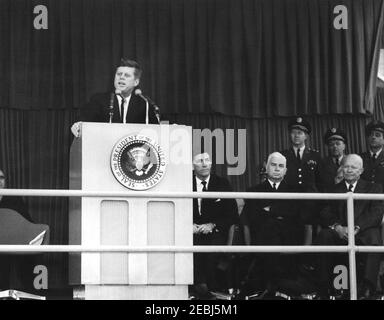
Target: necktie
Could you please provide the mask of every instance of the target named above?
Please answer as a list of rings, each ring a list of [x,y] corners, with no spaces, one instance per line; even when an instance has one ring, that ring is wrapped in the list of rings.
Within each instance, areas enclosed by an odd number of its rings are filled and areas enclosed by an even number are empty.
[[[348,190],[348,192],[353,192],[353,186],[354,185],[350,184]]]
[[[200,199],[201,203],[200,201],[200,215],[201,215],[205,212],[204,207],[205,202],[204,199]],[[203,186],[202,191],[205,192],[207,191],[206,184],[207,186],[207,182],[205,181],[201,181],[201,183]]]
[[[375,161],[376,159],[376,153],[373,153],[372,156],[372,160]]]
[[[300,152],[300,148],[297,149],[297,153],[296,157],[299,162],[301,161]]]
[[[124,97],[122,97],[121,105],[120,108],[121,122],[124,123],[124,106],[126,101]]]
[[[273,183],[273,190],[276,191],[277,191],[276,184],[277,183]]]
[[[335,163],[338,168],[340,164],[339,162],[339,159],[337,159],[336,158]]]

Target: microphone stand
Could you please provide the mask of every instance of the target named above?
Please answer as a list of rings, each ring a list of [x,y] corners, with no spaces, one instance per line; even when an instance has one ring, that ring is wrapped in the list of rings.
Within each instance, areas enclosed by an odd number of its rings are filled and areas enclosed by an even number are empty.
[[[146,124],[149,124],[149,103],[148,99],[145,99],[146,103]]]
[[[113,109],[114,97],[115,93],[113,93],[115,92],[111,93],[110,101],[109,110],[109,123],[112,123],[112,119],[114,114]]]

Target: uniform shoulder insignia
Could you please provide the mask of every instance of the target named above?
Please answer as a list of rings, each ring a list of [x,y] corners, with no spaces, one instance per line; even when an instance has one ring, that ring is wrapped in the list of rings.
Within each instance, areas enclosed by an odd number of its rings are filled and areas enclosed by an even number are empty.
[[[309,148],[309,151],[316,152],[314,153],[319,153],[319,150],[313,149],[314,148]]]

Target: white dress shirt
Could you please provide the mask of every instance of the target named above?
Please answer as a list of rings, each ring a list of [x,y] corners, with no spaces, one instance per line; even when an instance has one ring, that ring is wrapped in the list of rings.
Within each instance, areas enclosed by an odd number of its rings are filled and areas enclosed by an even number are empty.
[[[357,181],[352,184],[353,188],[352,186],[352,192],[356,191],[355,190],[356,184],[357,186]],[[349,183],[345,181],[345,182],[347,189],[348,191],[349,189],[350,183]]]

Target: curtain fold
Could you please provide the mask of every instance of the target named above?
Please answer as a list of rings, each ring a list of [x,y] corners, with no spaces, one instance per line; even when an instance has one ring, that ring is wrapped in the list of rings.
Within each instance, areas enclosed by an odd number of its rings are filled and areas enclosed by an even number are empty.
[[[91,94],[111,89],[113,67],[122,56],[137,59],[145,69],[141,85],[143,91],[151,96],[166,113],[207,113],[218,112],[228,115],[258,118],[281,116],[328,114],[372,114],[378,59],[383,22],[383,0],[176,0],[17,0],[1,0],[0,5],[0,35],[2,42],[0,53],[0,108],[33,109],[76,109],[82,107]],[[48,6],[48,30],[34,30],[33,25],[33,7],[38,4]],[[348,30],[336,30],[333,25],[336,15],[333,11],[336,5],[343,5],[347,8]]]

